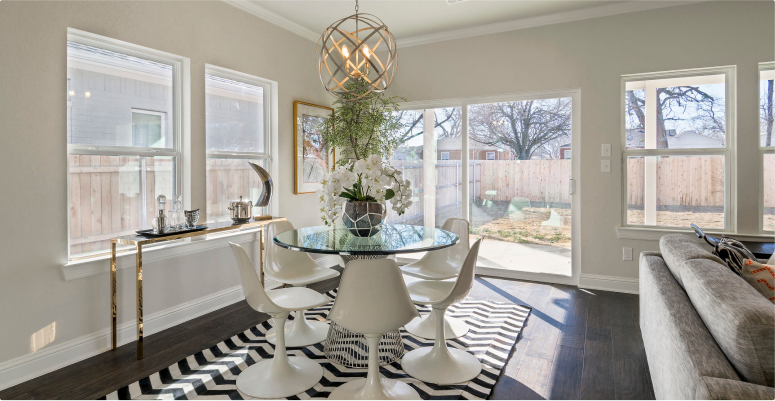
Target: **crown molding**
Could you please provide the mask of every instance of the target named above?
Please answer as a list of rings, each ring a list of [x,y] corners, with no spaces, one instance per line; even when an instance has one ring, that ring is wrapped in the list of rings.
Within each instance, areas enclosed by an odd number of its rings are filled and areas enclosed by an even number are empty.
[[[396,40],[397,47],[408,47],[444,41],[493,34],[575,21],[583,20],[628,13],[690,4],[702,2],[708,0],[687,0],[683,1],[630,1],[596,7],[515,20],[446,31],[423,35],[419,35]]]
[[[249,0],[220,0],[232,6],[249,13],[277,26],[287,30],[313,42],[317,43],[320,36],[321,35],[306,28],[305,27],[275,13]]]
[[[403,38],[396,40],[397,47],[409,47],[444,41],[480,36],[556,24],[656,9],[704,2],[709,0],[653,1],[631,0],[625,2],[559,13],[477,26]],[[317,43],[320,35],[290,20],[264,8],[249,0],[220,0],[226,3],[303,37]]]

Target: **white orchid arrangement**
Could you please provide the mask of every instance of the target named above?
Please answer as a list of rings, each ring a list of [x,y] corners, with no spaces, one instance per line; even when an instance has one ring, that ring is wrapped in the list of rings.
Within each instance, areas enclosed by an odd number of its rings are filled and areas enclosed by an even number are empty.
[[[365,159],[360,159],[353,163],[348,163],[335,169],[327,178],[321,181],[323,187],[317,191],[319,197],[321,220],[327,225],[334,225],[336,221],[342,217],[344,202],[349,201],[357,201],[378,202],[383,204],[388,200],[392,200],[392,208],[398,215],[402,215],[412,204],[412,193],[410,180],[402,179],[402,172],[389,165],[384,165],[380,155],[372,155]]]

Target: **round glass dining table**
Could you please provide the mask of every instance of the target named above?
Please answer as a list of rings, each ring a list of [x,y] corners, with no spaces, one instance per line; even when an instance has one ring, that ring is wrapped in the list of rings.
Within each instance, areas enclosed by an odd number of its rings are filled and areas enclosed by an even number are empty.
[[[350,261],[358,259],[375,259],[386,258],[391,255],[406,253],[432,251],[452,246],[459,242],[459,237],[454,233],[437,228],[398,224],[383,224],[379,233],[370,237],[356,237],[343,226],[318,226],[295,229],[277,235],[273,240],[276,245],[291,250],[311,253],[338,254],[344,261],[346,266]],[[323,352],[331,362],[354,368],[366,368],[368,364],[367,344],[365,337],[361,334],[352,332],[331,321]],[[379,353],[380,365],[389,364],[400,359],[404,353],[404,346],[399,330],[384,334],[379,345]]]

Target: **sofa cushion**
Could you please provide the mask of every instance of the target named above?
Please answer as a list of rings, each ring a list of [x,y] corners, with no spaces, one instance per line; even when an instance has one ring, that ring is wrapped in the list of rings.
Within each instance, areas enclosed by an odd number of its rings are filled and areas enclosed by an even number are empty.
[[[679,285],[667,267],[663,259],[652,253],[642,253],[640,258],[639,287],[640,326],[656,399],[693,399],[699,386],[703,386],[701,378],[705,376],[735,380],[740,380],[736,371],[717,344],[685,292]]]
[[[683,263],[688,260],[701,259],[705,259],[714,261],[726,266],[723,260],[709,251],[705,249],[689,235],[679,234],[670,234],[661,237],[659,244],[662,256],[671,272],[680,285],[684,286],[681,274]]]
[[[696,259],[684,262],[681,274],[684,280],[684,288],[692,303],[718,345],[735,368],[740,377],[749,382],[772,387],[775,386],[775,306],[762,296],[743,279],[735,274],[725,266],[706,259]]]

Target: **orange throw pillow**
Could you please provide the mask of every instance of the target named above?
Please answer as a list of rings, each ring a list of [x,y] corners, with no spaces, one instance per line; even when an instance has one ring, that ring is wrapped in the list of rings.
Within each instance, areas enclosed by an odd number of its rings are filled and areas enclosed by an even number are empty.
[[[759,292],[772,302],[775,303],[775,266],[762,264],[750,259],[745,259],[742,273],[742,277]]]

